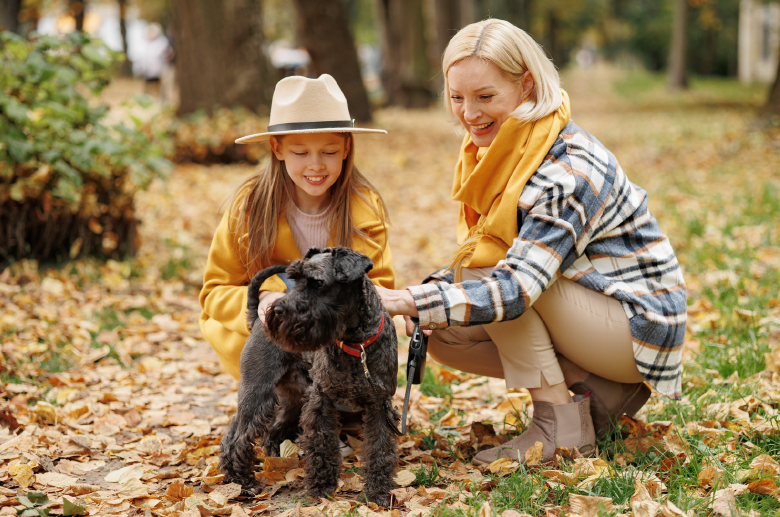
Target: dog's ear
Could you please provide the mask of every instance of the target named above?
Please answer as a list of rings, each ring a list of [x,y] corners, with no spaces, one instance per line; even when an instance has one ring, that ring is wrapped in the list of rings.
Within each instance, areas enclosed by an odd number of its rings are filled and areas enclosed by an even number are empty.
[[[312,247],[307,251],[303,258],[308,259],[315,255],[328,251],[326,250],[328,249],[324,250],[316,247]]]
[[[369,258],[348,248],[342,247],[333,248],[332,253],[334,261],[334,277],[339,282],[349,282],[357,280],[373,268],[373,263]]]

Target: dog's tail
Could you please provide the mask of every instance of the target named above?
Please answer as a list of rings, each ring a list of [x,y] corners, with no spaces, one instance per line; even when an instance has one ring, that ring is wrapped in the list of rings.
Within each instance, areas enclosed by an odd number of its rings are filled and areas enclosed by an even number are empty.
[[[259,294],[259,289],[264,282],[269,278],[285,271],[287,267],[286,265],[276,265],[264,269],[256,274],[250,283],[248,287],[247,320],[248,326],[251,329],[258,318]]]

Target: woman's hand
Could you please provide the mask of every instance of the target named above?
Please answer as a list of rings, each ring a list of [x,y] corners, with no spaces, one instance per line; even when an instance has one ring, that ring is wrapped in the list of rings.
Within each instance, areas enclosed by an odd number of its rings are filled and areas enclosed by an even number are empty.
[[[284,293],[280,292],[264,291],[260,293],[258,309],[258,316],[261,322],[265,325],[266,321],[266,313],[271,304],[275,301],[284,296]]]
[[[376,285],[376,289],[380,297],[382,303],[392,317],[398,315],[417,317],[418,313],[411,292],[407,290],[392,290]]]
[[[392,316],[403,315],[406,323],[406,334],[411,337],[414,329],[414,324],[410,317],[418,317],[418,312],[410,291],[406,290],[392,290],[376,285],[376,289],[384,306]],[[423,330],[424,334],[428,336],[431,334],[431,330]]]

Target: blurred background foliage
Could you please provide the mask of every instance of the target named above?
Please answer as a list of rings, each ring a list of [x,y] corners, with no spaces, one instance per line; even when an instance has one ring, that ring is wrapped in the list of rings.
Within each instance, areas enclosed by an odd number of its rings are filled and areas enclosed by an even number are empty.
[[[99,89],[86,69],[76,68],[73,102],[85,107],[77,119],[68,111],[50,109],[60,75],[29,84],[18,74],[15,85],[5,80],[0,105],[0,121],[9,129],[0,139],[0,236],[7,260],[24,257],[58,260],[81,254],[133,254],[132,231],[123,233],[126,244],[113,246],[104,238],[112,224],[91,224],[99,245],[85,245],[85,229],[73,233],[59,245],[32,246],[35,232],[21,238],[20,204],[36,199],[28,185],[45,170],[48,183],[36,184],[41,198],[79,203],[87,189],[86,177],[105,175],[104,164],[110,164],[121,177],[126,169],[135,188],[143,188],[144,182],[135,179],[160,176],[167,166],[160,156],[176,162],[212,163],[259,162],[265,150],[235,145],[232,140],[243,134],[264,131],[274,84],[286,75],[334,75],[348,99],[352,116],[360,123],[370,124],[378,107],[425,108],[438,103],[443,85],[439,60],[449,40],[464,25],[491,17],[507,20],[531,34],[559,68],[590,68],[602,60],[630,69],[666,75],[669,90],[682,90],[706,76],[764,82],[767,93],[762,108],[758,110],[757,125],[777,125],[780,118],[780,81],[776,80],[780,57],[780,0],[222,0],[4,0],[0,7],[0,28],[9,31],[0,42],[6,79],[12,67],[34,67],[33,56],[44,55],[51,67],[62,56],[101,67]],[[154,116],[144,115],[138,106],[114,109],[109,116],[124,117],[123,131],[109,130],[101,117],[109,111],[99,90],[113,77],[121,81],[133,75],[142,79],[143,90],[155,100]],[[56,142],[31,137],[33,132],[59,132],[71,140],[87,135],[88,148],[71,141],[73,148],[48,161]],[[93,142],[95,135],[122,135],[123,150],[111,150]],[[11,49],[26,39],[35,51],[23,56]],[[21,92],[34,86],[39,89],[32,98]],[[34,151],[20,153],[23,140]],[[81,225],[89,229],[89,217]]]

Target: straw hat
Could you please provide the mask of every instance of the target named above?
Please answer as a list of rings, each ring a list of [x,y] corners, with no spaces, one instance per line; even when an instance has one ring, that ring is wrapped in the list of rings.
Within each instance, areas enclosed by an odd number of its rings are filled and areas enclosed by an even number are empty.
[[[285,78],[277,83],[272,100],[268,132],[245,136],[236,140],[237,144],[265,141],[272,135],[336,132],[367,133],[388,133],[384,130],[360,128],[355,127],[348,110],[347,100],[333,77],[324,73],[317,79],[295,76]]]

